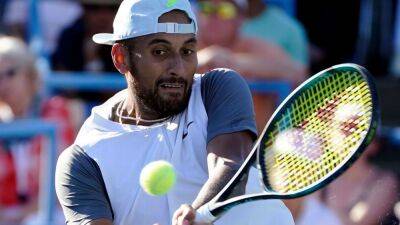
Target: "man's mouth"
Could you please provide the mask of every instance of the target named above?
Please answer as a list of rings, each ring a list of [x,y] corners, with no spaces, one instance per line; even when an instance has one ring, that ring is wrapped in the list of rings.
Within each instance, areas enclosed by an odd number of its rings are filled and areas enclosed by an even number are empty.
[[[184,84],[182,83],[171,83],[163,82],[165,83],[161,83],[160,86],[162,88],[183,88],[184,86]]]

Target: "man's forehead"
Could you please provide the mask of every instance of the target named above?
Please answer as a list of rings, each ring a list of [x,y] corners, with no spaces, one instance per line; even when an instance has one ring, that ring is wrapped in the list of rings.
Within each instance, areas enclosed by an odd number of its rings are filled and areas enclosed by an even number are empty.
[[[174,45],[181,45],[185,44],[196,43],[197,42],[196,35],[194,34],[177,34],[161,33],[157,33],[155,34],[147,35],[143,37],[146,40],[142,43],[146,43],[148,45],[158,43],[162,43]]]
[[[139,47],[140,46],[147,47],[153,44],[161,43],[179,46],[186,44],[195,44],[197,43],[197,39],[195,34],[180,34],[158,33],[154,33],[156,34],[151,34],[138,37],[128,40],[125,41],[126,44]]]

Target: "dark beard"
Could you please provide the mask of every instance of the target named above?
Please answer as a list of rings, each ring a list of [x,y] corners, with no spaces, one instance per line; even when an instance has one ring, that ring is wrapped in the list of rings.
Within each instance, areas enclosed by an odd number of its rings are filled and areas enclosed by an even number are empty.
[[[180,113],[185,110],[188,105],[189,100],[191,93],[192,86],[188,87],[189,83],[182,78],[169,78],[171,79],[158,80],[154,89],[146,89],[142,87],[136,82],[134,86],[137,98],[138,103],[146,108],[146,110],[150,111],[157,114],[159,118],[169,117]],[[184,84],[185,90],[183,94],[183,98],[179,100],[170,100],[163,98],[159,95],[158,90],[159,84],[166,81],[169,82],[180,82]]]

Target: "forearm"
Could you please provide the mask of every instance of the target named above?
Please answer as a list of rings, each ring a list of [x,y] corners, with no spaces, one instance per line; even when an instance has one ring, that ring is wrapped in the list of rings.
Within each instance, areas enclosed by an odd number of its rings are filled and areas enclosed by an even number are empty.
[[[221,159],[217,159],[215,163],[215,167],[213,168],[213,172],[212,174],[202,188],[194,202],[193,201],[192,206],[196,209],[208,202],[221,191],[224,187],[236,173],[240,166],[240,164],[231,162],[227,162],[226,160]],[[237,188],[234,189],[230,196],[231,197],[240,195],[244,193],[247,179],[243,179],[240,183]],[[209,160],[214,160],[213,158]]]
[[[208,154],[207,159],[209,178],[203,186],[195,200],[192,204],[193,208],[198,208],[208,202],[220,192],[240,168],[248,154],[252,146],[252,140],[250,136],[247,132],[236,132],[238,133],[225,134],[218,137],[211,141],[208,147]],[[240,182],[234,190],[230,193],[229,197],[240,195],[244,193],[247,180],[247,175]]]

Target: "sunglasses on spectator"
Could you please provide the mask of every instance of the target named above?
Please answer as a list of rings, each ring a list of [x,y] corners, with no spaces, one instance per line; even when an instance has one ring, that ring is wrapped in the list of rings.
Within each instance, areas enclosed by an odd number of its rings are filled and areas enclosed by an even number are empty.
[[[199,1],[198,3],[198,7],[202,14],[206,16],[217,15],[219,19],[228,20],[232,19],[236,17],[238,13],[238,9],[237,8],[233,3],[225,1],[217,3],[214,3],[210,1]]]
[[[2,71],[0,71],[0,80],[5,79],[10,79],[14,77],[17,73],[17,68],[9,68],[9,69]]]

